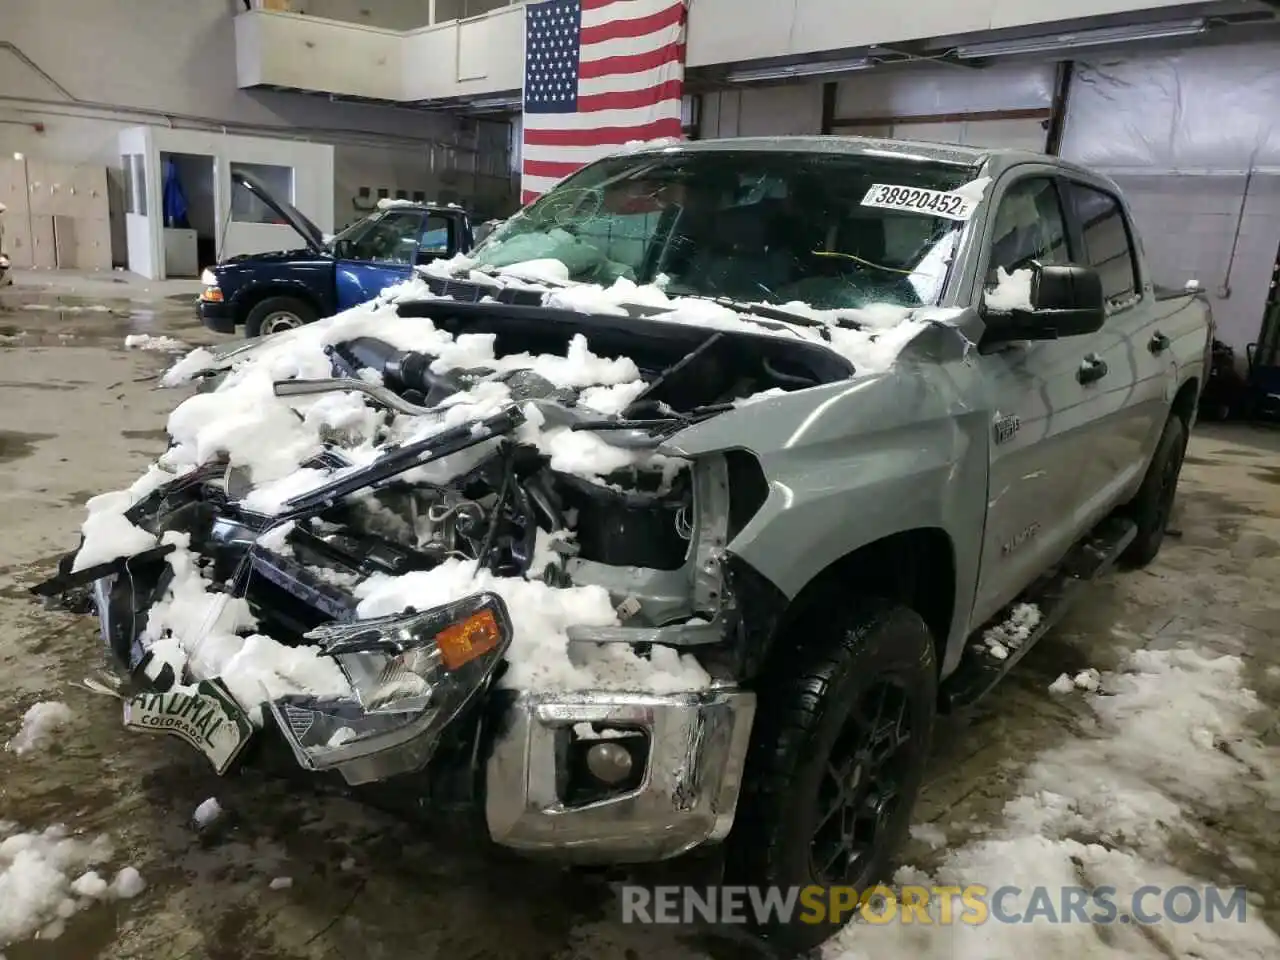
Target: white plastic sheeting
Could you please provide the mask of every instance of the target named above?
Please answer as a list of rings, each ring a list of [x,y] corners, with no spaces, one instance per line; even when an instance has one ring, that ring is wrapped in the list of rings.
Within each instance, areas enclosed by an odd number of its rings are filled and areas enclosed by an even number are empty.
[[[1245,344],[1257,339],[1280,237],[1280,43],[1261,41],[1079,62],[1070,97],[1061,154],[1111,175],[1125,192],[1142,238],[1153,280],[1177,288],[1190,279],[1198,280],[1210,298],[1221,336],[1243,356]]]
[[[1061,154],[1099,169],[1146,168],[1146,172],[1211,173],[1242,172],[1268,166],[1280,168],[1280,41],[1190,48],[1175,52],[1078,63],[1070,98]]]
[[[950,64],[926,64],[895,66],[853,75],[838,84],[835,116],[839,119],[952,115],[1023,109],[1050,109],[1057,77],[1054,63],[1012,62],[982,68]]]

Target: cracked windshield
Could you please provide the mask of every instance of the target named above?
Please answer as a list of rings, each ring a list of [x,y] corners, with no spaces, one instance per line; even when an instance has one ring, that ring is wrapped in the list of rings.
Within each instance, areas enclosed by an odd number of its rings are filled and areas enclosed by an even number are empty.
[[[876,303],[916,306],[937,304],[962,222],[931,214],[876,208],[861,202],[874,183],[951,192],[974,176],[969,168],[904,159],[774,152],[693,152],[609,158],[573,175],[499,229],[472,254],[480,267],[500,268],[540,259],[563,263],[570,280],[608,285],[620,278],[661,287],[668,295],[714,297],[779,304],[799,301],[821,309],[857,308]]]

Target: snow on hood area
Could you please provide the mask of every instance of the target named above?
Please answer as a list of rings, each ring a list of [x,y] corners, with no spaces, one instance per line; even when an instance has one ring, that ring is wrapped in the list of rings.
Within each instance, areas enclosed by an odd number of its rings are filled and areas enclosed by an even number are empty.
[[[607,415],[619,413],[645,387],[631,359],[597,357],[580,334],[565,355],[495,356],[492,334],[448,334],[426,319],[397,316],[397,302],[434,298],[422,277],[385,290],[378,299],[327,319],[253,343],[231,362],[233,367],[216,389],[188,397],[170,414],[167,426],[173,445],[129,488],[90,499],[75,571],[156,547],[156,538],[123,516],[130,506],[166,482],[220,458],[248,472],[254,488],[244,506],[267,515],[279,512],[283,502],[333,478],[300,466],[336,437],[356,469],[376,459],[391,443],[409,443],[501,411],[513,404],[506,384],[490,381],[445,399],[430,416],[394,414],[372,406],[353,391],[281,399],[272,392],[275,380],[332,377],[326,347],[363,336],[435,356],[434,371],[481,366],[497,370],[528,369],[558,386],[580,389],[579,403]],[[663,648],[644,660],[623,645],[603,645],[592,655],[569,654],[567,627],[615,625],[620,621],[606,589],[594,586],[550,587],[543,583],[475,572],[475,563],[449,559],[431,571],[370,578],[358,587],[360,618],[428,608],[488,589],[504,597],[516,628],[503,684],[529,690],[592,688],[667,691],[704,688],[711,680],[694,659]],[[247,602],[214,589],[183,534],[170,532],[163,541],[175,548],[167,557],[175,575],[166,595],[152,609],[144,637],[156,659],[197,680],[218,676],[257,720],[262,702],[292,693],[327,695],[349,692],[337,664],[314,647],[287,647],[259,633]],[[565,274],[545,261],[506,271],[501,278],[473,272],[474,279],[491,285],[532,284],[545,291],[545,305],[626,316],[625,303],[661,308],[659,321],[811,340],[850,358],[860,374],[886,370],[903,345],[935,317],[909,318],[910,309],[885,305],[871,310],[822,312],[794,303],[786,308],[824,323],[830,342],[814,327],[774,324],[771,330],[728,308],[699,299],[669,299],[659,288],[620,281],[610,288],[564,283]],[[547,426],[538,409],[529,403],[516,438],[549,456],[551,469],[595,481],[630,464],[670,472],[681,466],[657,455],[610,445],[598,433]],[[469,469],[494,449],[495,440],[421,467],[405,476],[443,483]],[[219,360],[212,351],[197,348],[164,375],[161,385],[180,386]],[[457,258],[433,268],[456,277],[470,262]],[[282,544],[285,530],[278,526],[262,534],[261,545]],[[833,326],[837,316],[859,322],[864,329]],[[361,375],[378,382],[381,376],[366,369]]]

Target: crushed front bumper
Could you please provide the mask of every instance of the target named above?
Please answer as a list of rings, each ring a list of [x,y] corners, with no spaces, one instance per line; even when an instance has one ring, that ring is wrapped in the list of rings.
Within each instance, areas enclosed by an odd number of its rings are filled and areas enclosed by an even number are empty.
[[[517,699],[487,761],[485,793],[486,822],[494,843],[521,851],[583,863],[620,863],[658,860],[676,856],[702,844],[723,839],[732,827],[755,709],[755,694],[728,686],[703,692],[666,695],[586,693],[522,696]],[[640,744],[635,781],[616,790],[574,795],[574,778],[583,774],[573,755],[584,748],[578,733],[585,727],[634,737]],[[585,747],[610,741],[592,732]]]
[[[488,834],[494,843],[530,855],[579,863],[623,863],[662,860],[725,838],[733,825],[756,707],[755,694],[730,684],[696,692],[657,694],[592,691],[501,696],[486,711],[490,733],[462,765],[483,774],[480,794]],[[134,597],[111,590],[116,577],[102,577],[92,584],[103,644],[122,673],[140,681],[142,649],[127,624],[134,609]],[[613,783],[596,777],[582,758],[595,744],[629,742],[633,775]],[[382,780],[420,765],[409,755],[385,768],[395,751],[374,753],[358,770],[343,771],[348,783]],[[425,739],[404,744],[411,755],[430,745]],[[287,723],[278,731],[290,741]],[[434,750],[425,750],[419,759],[426,760]]]

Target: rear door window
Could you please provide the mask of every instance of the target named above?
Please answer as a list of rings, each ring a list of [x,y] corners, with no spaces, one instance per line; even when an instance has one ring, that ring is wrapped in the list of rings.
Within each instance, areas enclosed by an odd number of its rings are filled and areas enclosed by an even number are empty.
[[[419,243],[419,255],[429,255],[448,256],[452,249],[451,235],[452,222],[450,218],[442,214],[431,213],[426,216],[421,237]]]
[[[1124,306],[1138,296],[1139,282],[1130,232],[1121,204],[1115,197],[1103,191],[1074,182],[1067,182],[1066,192],[1072,212],[1080,227],[1084,248],[1079,259],[1100,272],[1105,299],[1113,306]]]

